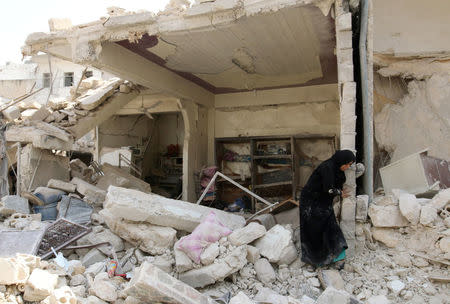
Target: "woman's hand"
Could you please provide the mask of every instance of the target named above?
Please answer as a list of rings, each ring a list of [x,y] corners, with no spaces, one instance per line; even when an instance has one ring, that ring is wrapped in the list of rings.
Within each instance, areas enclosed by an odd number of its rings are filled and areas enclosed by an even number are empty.
[[[349,197],[351,194],[349,189],[348,188],[344,188],[342,192],[342,197],[345,198]]]

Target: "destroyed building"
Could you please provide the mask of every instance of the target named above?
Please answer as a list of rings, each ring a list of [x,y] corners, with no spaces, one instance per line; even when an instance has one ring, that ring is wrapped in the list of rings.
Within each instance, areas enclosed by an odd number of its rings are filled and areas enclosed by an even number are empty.
[[[389,188],[378,172],[383,167],[429,147],[429,154],[441,160],[449,159],[446,147],[448,135],[448,41],[400,25],[401,20],[389,16],[408,16],[427,9],[418,0],[407,6],[404,2],[319,0],[245,1],[218,0],[214,1],[172,1],[162,13],[128,12],[118,8],[108,8],[108,16],[87,24],[73,25],[66,19],[50,19],[50,33],[30,33],[23,48],[23,54],[78,65],[79,77],[74,77],[66,98],[47,98],[27,116],[17,96],[1,104],[2,113],[8,124],[3,142],[9,164],[2,163],[2,173],[10,171],[10,195],[2,197],[3,236],[13,242],[17,235],[31,240],[23,254],[0,259],[0,266],[12,270],[0,278],[0,300],[18,304],[21,300],[48,303],[263,303],[448,303],[448,289],[450,197],[443,178],[436,183],[427,181],[423,191]],[[342,270],[312,268],[299,259],[298,195],[314,168],[338,149],[351,149],[367,168],[357,189],[356,167],[346,174],[352,196],[335,205],[335,212],[349,246],[349,261]],[[417,22],[432,32],[447,22],[444,0],[436,0],[434,19]],[[234,213],[218,210],[243,203],[247,212]],[[423,115],[413,115],[420,122],[433,122],[428,129],[409,120],[418,107]],[[59,79],[51,70],[42,70],[42,88],[48,79]],[[58,243],[53,236],[64,229],[74,232]],[[103,71],[108,77],[88,77],[87,70]],[[29,98],[31,80],[22,85]],[[398,179],[407,171],[398,171],[393,176]],[[1,194],[8,194],[3,182]]]

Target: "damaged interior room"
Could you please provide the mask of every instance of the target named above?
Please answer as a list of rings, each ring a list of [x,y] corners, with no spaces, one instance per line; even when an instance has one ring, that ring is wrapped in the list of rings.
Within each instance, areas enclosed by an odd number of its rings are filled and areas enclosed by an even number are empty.
[[[391,2],[384,0],[167,0],[134,9],[104,4],[96,19],[81,23],[51,15],[45,33],[29,28],[21,46],[22,62],[0,65],[0,201],[0,303],[77,303],[86,304],[115,303],[328,304],[450,303],[450,189],[449,121],[450,113],[449,31],[448,4],[446,0],[434,0],[431,8],[419,0]]]

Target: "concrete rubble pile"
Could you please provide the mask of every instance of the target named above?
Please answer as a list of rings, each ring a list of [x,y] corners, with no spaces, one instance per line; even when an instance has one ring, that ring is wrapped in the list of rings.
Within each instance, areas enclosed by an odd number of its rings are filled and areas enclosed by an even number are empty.
[[[117,107],[123,106],[136,96],[137,87],[131,83],[117,78],[106,80],[91,77],[81,81],[71,89],[71,95],[65,98],[55,97],[48,98],[46,105],[33,101],[33,95],[17,104],[13,102],[3,106],[2,114],[4,118],[12,124],[5,133],[6,138],[8,142],[32,143],[35,148],[46,149],[71,150],[73,144],[97,125],[111,116]],[[80,140],[78,145],[90,144]],[[82,146],[77,148],[94,148]]]
[[[67,196],[80,200],[92,208],[87,224],[92,230],[72,244],[75,248],[60,250],[66,260],[62,263],[52,256],[48,262],[31,255],[20,254],[0,259],[0,302],[21,303],[28,301],[43,303],[282,303],[290,304],[323,303],[448,303],[448,290],[450,190],[443,190],[431,199],[418,199],[413,195],[396,189],[393,195],[378,196],[369,207],[367,196],[357,196],[356,225],[357,244],[356,255],[348,259],[343,269],[337,270],[332,267],[315,268],[300,261],[298,230],[290,224],[261,224],[256,221],[247,223],[242,216],[153,194],[149,185],[128,182],[114,185],[115,178],[108,175],[111,171],[122,179],[133,180],[134,177],[119,170],[106,169],[103,176],[77,159],[70,163],[72,181],[49,180],[46,187],[39,187],[33,195],[46,202],[55,195],[61,197],[58,204],[60,211]],[[33,214],[27,199],[19,196],[2,197],[0,210],[3,220],[0,231],[45,229],[49,221],[42,220],[45,214]],[[179,245],[182,238],[191,235],[212,210],[222,225],[232,229],[231,233],[205,245],[197,264]],[[286,216],[291,214],[293,210],[287,210]]]

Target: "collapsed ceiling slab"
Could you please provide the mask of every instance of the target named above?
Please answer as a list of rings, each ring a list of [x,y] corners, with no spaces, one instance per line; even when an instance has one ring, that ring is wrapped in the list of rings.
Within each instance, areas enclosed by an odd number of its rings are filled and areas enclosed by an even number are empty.
[[[24,54],[32,54],[38,51],[61,52],[60,56],[70,56],[72,61],[79,63],[94,63],[99,61],[106,43],[114,42],[143,58],[164,68],[214,94],[263,89],[336,83],[337,79],[336,66],[334,21],[329,13],[329,8],[334,1],[328,0],[233,1],[229,0],[218,0],[197,4],[185,10],[181,8],[171,8],[157,15],[148,12],[120,15],[113,15],[100,21],[47,34],[36,33],[29,36],[23,49]],[[136,77],[133,81],[143,85]]]

